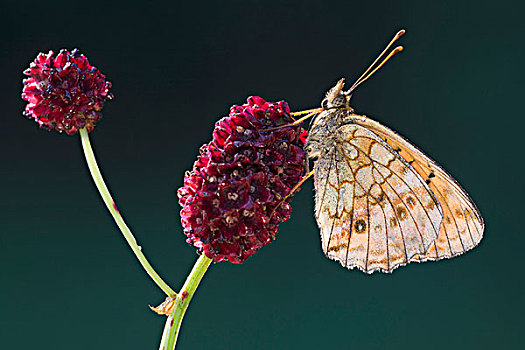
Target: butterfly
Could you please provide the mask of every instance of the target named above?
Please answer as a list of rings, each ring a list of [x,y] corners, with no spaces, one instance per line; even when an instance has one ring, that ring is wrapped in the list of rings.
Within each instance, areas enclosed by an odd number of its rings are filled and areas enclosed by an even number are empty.
[[[313,161],[313,169],[305,178],[314,175],[315,199],[315,215],[320,231],[323,251],[327,257],[350,269],[357,267],[368,274],[377,271],[390,272],[411,262],[421,262],[455,257],[475,247],[483,239],[484,223],[480,213],[466,191],[439,165],[406,139],[387,127],[363,115],[356,114],[349,102],[355,88],[367,79],[394,55],[402,50],[401,46],[395,48],[380,64],[376,65],[393,43],[405,33],[401,30],[370,67],[349,90],[344,91],[345,82],[342,78],[327,94],[321,104],[321,108],[295,113],[307,115],[296,122],[313,117],[305,150],[308,160]]]

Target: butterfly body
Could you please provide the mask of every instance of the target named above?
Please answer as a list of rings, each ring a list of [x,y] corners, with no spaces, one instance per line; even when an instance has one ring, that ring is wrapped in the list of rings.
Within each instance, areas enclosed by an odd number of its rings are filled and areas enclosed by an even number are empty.
[[[455,180],[430,158],[395,132],[368,117],[356,114],[348,104],[351,97],[342,92],[345,80],[341,79],[328,93],[322,104],[322,110],[313,120],[305,150],[309,159],[314,161],[315,213],[321,233],[322,248],[327,257],[338,261],[347,268],[358,268],[367,273],[376,271],[391,272],[397,267],[415,261],[437,260],[456,256],[476,246],[481,239],[484,226],[482,218],[471,199]]]

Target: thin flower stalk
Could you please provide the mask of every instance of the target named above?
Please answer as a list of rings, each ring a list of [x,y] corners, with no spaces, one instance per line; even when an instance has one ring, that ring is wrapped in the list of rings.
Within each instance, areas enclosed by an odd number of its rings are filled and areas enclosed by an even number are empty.
[[[130,247],[142,266],[150,277],[167,296],[173,298],[177,295],[162,279],[156,272],[146,258],[132,233],[124,221],[104,181],[96,161],[94,153],[91,146],[87,130],[83,129],[79,130],[81,137],[82,145],[85,156],[90,172],[98,190],[105,204]]]

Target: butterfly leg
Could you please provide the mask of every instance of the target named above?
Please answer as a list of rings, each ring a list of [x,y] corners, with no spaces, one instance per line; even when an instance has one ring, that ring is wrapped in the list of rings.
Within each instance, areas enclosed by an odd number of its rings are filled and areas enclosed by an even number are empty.
[[[288,195],[283,199],[283,201],[287,199],[289,197],[306,181],[314,174],[314,170],[313,170],[309,172],[290,190],[290,191]]]
[[[312,170],[299,181],[290,191],[278,204],[273,210],[270,216],[270,218],[272,217],[274,213],[293,193],[300,188],[300,186],[314,174],[314,171]]]
[[[321,112],[324,109],[322,108],[315,108],[313,109],[306,110],[302,111],[294,112],[289,113],[293,116],[297,116],[312,113],[314,112],[317,113]]]
[[[277,130],[282,128],[289,127],[301,124],[304,120],[308,119],[323,111],[323,108],[319,108],[315,109],[309,110],[304,111],[291,113],[293,115],[300,115],[305,114],[307,115],[296,120],[292,123],[283,125],[277,127],[266,129],[264,130],[270,131]]]
[[[298,119],[289,125],[297,125],[321,112],[325,109],[321,108],[315,108],[317,109],[312,109],[298,112],[294,112],[290,113],[294,116],[296,116],[305,114],[307,115]]]

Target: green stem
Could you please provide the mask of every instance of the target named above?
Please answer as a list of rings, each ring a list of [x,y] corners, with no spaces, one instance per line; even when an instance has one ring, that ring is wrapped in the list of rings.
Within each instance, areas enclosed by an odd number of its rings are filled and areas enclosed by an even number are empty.
[[[87,163],[93,179],[108,209],[133,252],[145,270],[152,279],[167,296],[174,298],[176,294],[161,278],[152,267],[140,249],[143,249],[138,245],[136,240],[128,227],[125,223],[123,218],[118,210],[116,205],[104,181],[97,164],[89,139],[88,132],[84,129],[80,129],[80,134],[83,148]]]
[[[204,274],[213,260],[202,254],[197,261],[176,298],[174,309],[171,315],[167,318],[160,345],[159,350],[173,350],[176,344],[182,320],[192,298]]]

